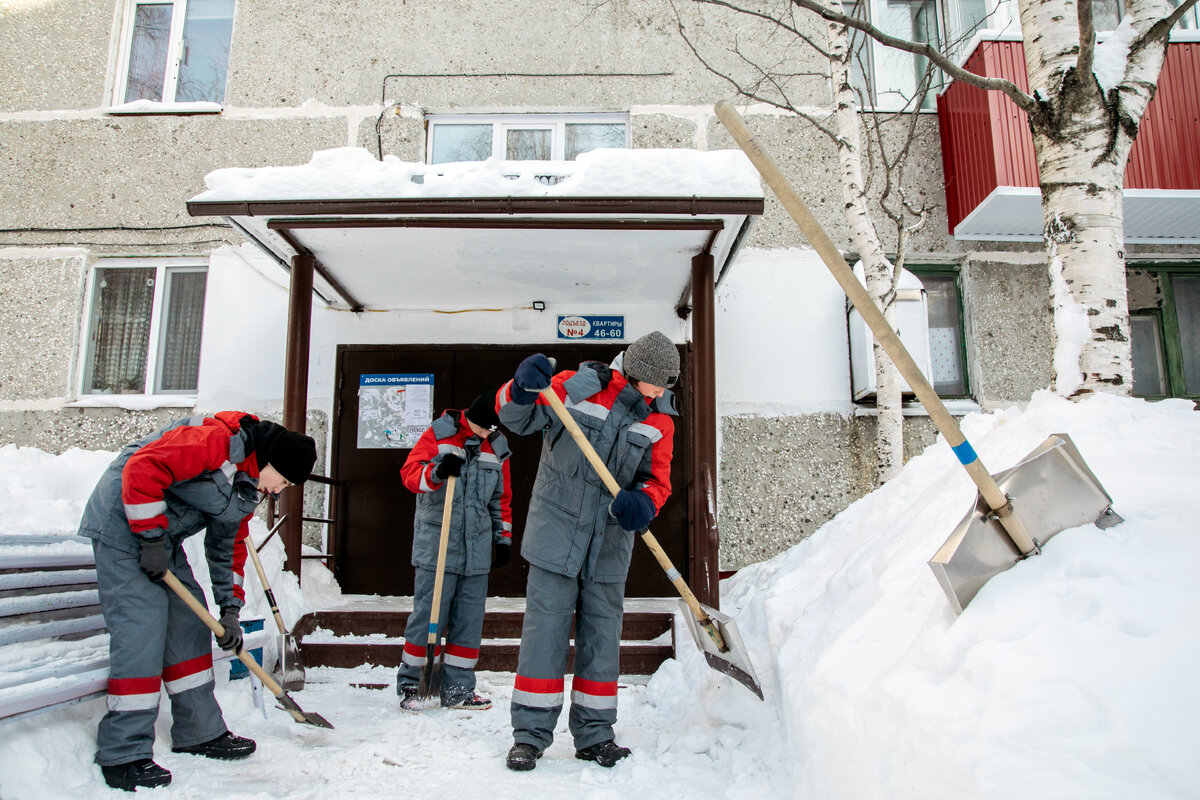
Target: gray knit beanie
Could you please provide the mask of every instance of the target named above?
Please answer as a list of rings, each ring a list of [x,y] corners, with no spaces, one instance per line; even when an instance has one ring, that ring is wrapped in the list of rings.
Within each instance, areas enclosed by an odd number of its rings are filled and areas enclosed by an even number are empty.
[[[625,351],[622,363],[622,370],[628,379],[644,382],[661,387],[671,386],[679,376],[680,367],[679,354],[674,344],[662,332],[654,331],[635,340]]]

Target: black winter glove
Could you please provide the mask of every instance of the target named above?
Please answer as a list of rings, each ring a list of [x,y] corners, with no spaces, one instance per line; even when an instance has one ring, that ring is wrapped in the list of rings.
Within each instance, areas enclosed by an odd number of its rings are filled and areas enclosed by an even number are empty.
[[[140,543],[139,565],[142,570],[151,580],[158,581],[163,577],[168,568],[168,553],[164,534],[153,538],[141,538]]]
[[[450,476],[459,477],[464,462],[463,458],[452,453],[448,453],[441,458],[441,460],[434,471],[434,476],[438,481],[443,482]]]
[[[610,506],[610,512],[618,521],[622,529],[635,532],[646,528],[654,518],[657,512],[650,498],[639,490],[621,490],[613,500]]]
[[[492,570],[501,568],[507,564],[510,558],[511,543],[506,540],[505,541],[496,543],[493,550],[493,554],[491,566]]]
[[[537,353],[524,359],[515,371],[511,393],[513,401],[519,404],[526,405],[534,403],[538,393],[550,385],[553,366],[549,359],[542,353]]]
[[[223,607],[220,620],[220,624],[224,630],[224,635],[216,638],[217,643],[222,649],[236,653],[242,647],[243,633],[239,623],[239,607]]]

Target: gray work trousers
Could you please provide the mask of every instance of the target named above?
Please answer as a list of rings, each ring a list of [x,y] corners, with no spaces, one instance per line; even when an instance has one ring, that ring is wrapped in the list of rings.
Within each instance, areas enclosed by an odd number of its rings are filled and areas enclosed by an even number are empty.
[[[475,667],[478,659],[483,627],[488,581],[488,575],[465,576],[447,572],[444,576],[438,620],[438,642],[444,641],[442,680],[442,697],[448,699],[474,692],[476,685]],[[418,685],[421,670],[425,663],[433,592],[436,571],[415,567],[414,608],[407,621],[402,662],[397,674],[397,688]]]
[[[160,582],[153,582],[140,570],[138,557],[93,540],[100,604],[110,635],[110,673],[107,702],[108,710],[98,725],[96,763],[106,767],[153,757],[154,727],[158,715],[160,688],[165,686],[171,701],[173,746],[188,746],[211,740],[228,730],[215,697],[211,632],[175,593]],[[186,560],[181,544],[175,546],[169,558],[169,569],[202,604],[206,602]]]
[[[511,709],[514,742],[530,744],[543,751],[551,744],[555,727],[564,702],[564,679],[572,629],[575,624],[575,646],[569,727],[577,750],[614,738],[613,726],[616,720],[624,583],[591,583],[574,576],[565,576],[530,565],[521,641]]]

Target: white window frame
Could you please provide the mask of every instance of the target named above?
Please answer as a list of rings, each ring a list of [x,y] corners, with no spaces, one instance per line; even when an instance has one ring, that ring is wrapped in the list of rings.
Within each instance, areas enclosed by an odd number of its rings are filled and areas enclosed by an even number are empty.
[[[179,102],[175,100],[183,51],[183,40],[188,0],[123,0],[123,14],[121,32],[111,104],[108,113],[123,113],[122,106],[131,105],[125,102],[137,7],[141,5],[173,5],[162,97],[159,101],[149,101],[168,113],[213,113],[220,110],[221,105],[214,102]],[[136,108],[128,113],[145,113],[144,108]],[[226,75],[226,89],[228,84],[228,69]],[[133,101],[142,104],[146,101]]]
[[[920,113],[936,113],[935,97],[944,87],[947,80],[941,70],[935,67],[935,74],[927,91],[926,106],[912,109],[912,102],[889,87],[881,90],[879,85],[877,48],[887,48],[863,32],[850,30],[851,39],[861,39],[865,62],[862,66],[875,97],[866,97],[872,106],[864,109],[882,112],[913,111]],[[935,45],[944,50],[947,37],[946,28],[946,0],[932,0],[934,28],[939,39]],[[855,5],[861,5],[865,13],[864,19],[877,27],[881,24],[875,19],[874,0],[843,0],[841,11],[852,16]],[[867,87],[859,85],[854,79],[857,65],[850,71],[855,90],[867,95]],[[919,56],[905,52],[907,58],[914,60]],[[903,51],[895,50],[896,58]],[[907,34],[899,37],[907,40]]]
[[[567,124],[623,124],[625,128],[625,148],[631,147],[631,129],[629,113],[564,113],[532,114],[510,113],[506,114],[488,113],[471,114],[427,114],[426,163],[432,164],[435,130],[438,125],[473,124],[492,124],[492,157],[506,161],[507,132],[511,130],[551,130],[552,136],[551,161],[565,161],[565,133]]]
[[[147,398],[160,400],[159,405],[194,405],[199,390],[160,391],[162,353],[165,343],[166,329],[163,323],[165,308],[168,273],[195,272],[209,273],[209,264],[207,258],[187,257],[171,258],[105,258],[96,260],[89,268],[78,360],[79,366],[76,387],[77,405],[110,405],[136,398],[143,402]],[[152,303],[145,372],[147,388],[139,393],[110,394],[91,392],[86,385],[90,370],[91,342],[95,321],[93,317],[99,270],[112,268],[155,269],[155,285]],[[207,307],[207,281],[206,277],[206,303]]]

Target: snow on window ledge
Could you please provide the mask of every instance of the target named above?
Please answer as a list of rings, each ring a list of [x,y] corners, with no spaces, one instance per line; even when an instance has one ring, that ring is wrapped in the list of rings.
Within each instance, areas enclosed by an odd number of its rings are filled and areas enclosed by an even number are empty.
[[[112,115],[153,115],[158,114],[169,115],[210,114],[220,113],[223,107],[219,103],[204,101],[171,103],[139,99],[139,100],[110,107],[105,112]]]
[[[118,408],[128,410],[151,410],[161,408],[193,408],[197,401],[196,395],[150,395],[138,394],[100,395],[81,395],[78,400],[64,404],[66,407],[81,408]]]

